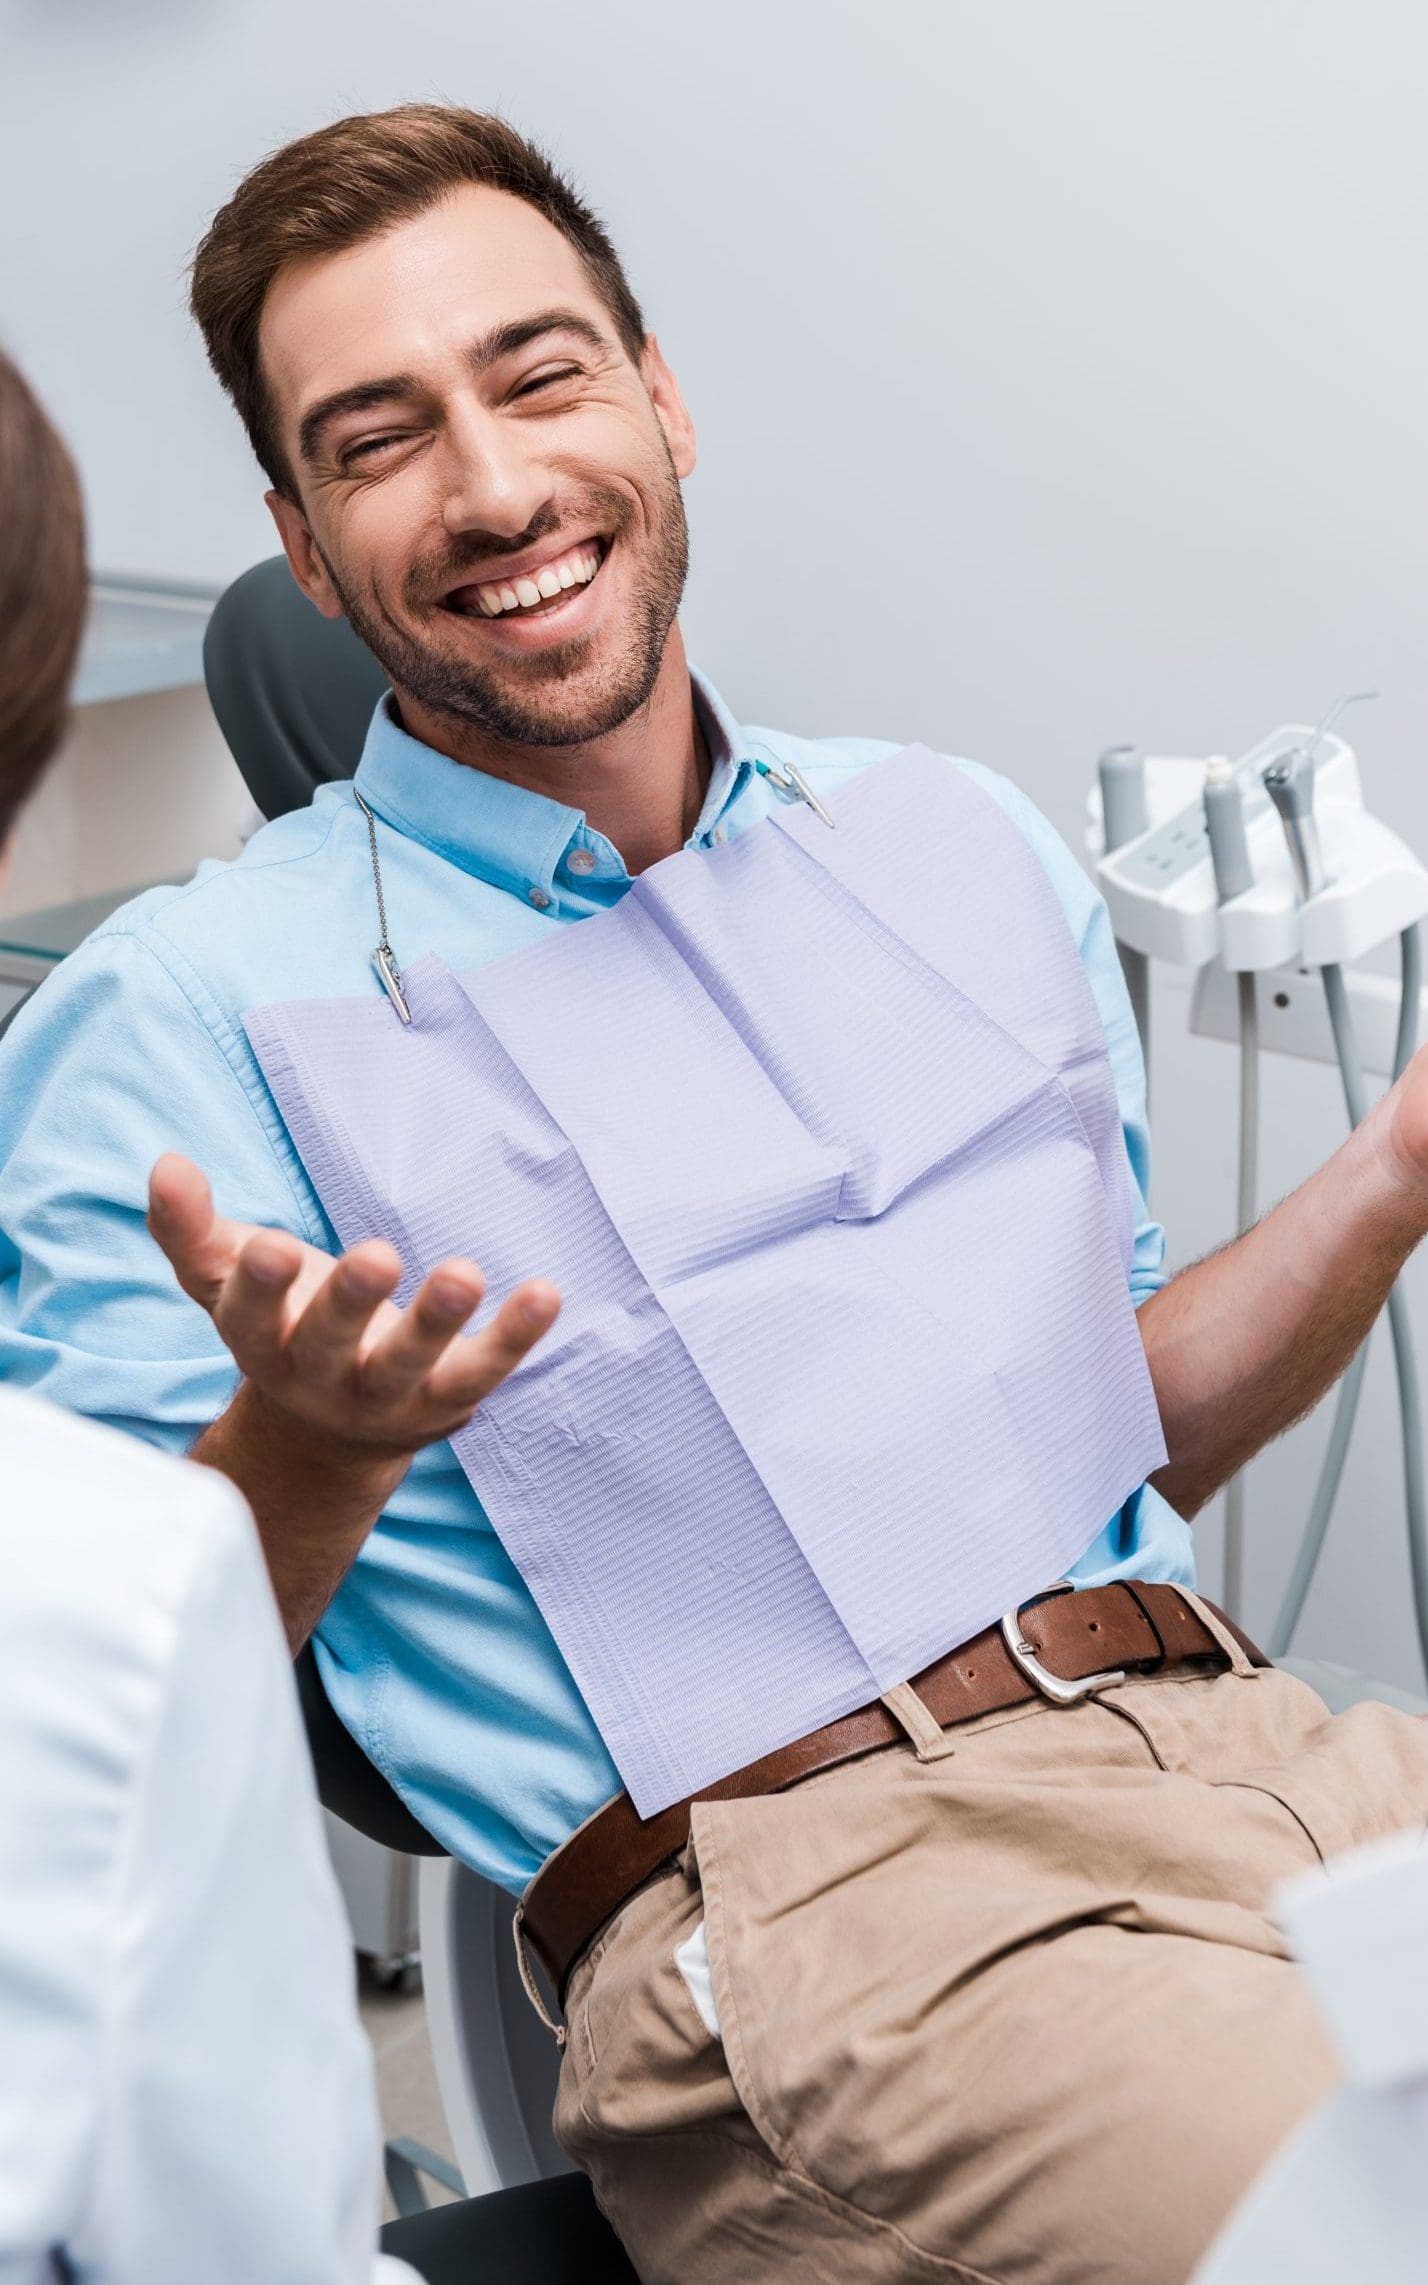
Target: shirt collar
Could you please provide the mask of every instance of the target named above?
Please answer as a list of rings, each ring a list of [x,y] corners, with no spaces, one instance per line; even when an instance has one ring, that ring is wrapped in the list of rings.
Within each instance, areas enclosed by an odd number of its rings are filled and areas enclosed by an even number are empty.
[[[463,869],[544,909],[559,900],[557,876],[573,844],[602,854],[601,872],[625,878],[618,852],[587,825],[584,812],[456,762],[410,736],[396,720],[389,695],[381,699],[370,725],[354,783],[366,802],[391,825]],[[689,845],[706,845],[754,772],[752,762],[741,755],[742,731],[711,683],[691,669],[694,696],[711,761],[709,785]]]

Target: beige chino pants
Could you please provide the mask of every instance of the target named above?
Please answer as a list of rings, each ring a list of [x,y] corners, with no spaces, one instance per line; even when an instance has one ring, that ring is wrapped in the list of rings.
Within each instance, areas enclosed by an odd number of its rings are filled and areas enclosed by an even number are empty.
[[[1150,1677],[1068,1710],[1039,1702],[947,1732],[939,1759],[897,1746],[770,1798],[698,1807],[687,1854],[630,1901],[573,1973],[555,2126],[571,2157],[585,2168],[646,2285],[882,2285],[891,2280],[976,2280],[978,2285],[1180,2285],[1271,2151],[1331,2084],[1335,2067],[1313,2007],[1265,1909],[1277,1884],[1335,1852],[1428,1821],[1428,1724],[1373,1705],[1333,1719],[1305,1686],[1274,1672]],[[673,1956],[703,1917],[722,2037],[707,2031]]]

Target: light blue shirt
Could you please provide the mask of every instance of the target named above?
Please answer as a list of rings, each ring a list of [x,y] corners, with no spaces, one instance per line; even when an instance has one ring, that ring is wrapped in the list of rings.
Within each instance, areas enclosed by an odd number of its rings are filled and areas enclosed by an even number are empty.
[[[183,1298],[144,1225],[147,1173],[161,1151],[181,1150],[209,1173],[220,1213],[286,1229],[331,1252],[337,1244],[246,1042],[241,1011],[271,1001],[376,992],[370,954],[379,934],[366,825],[346,783],[260,831],[234,864],[205,863],[187,887],[155,889],[124,908],[66,961],[0,1045],[0,1378],[181,1453],[230,1401],[236,1374],[205,1313]],[[613,1765],[548,1631],[447,1444],[422,1452],[325,1616],[316,1641],[323,1682],[344,1722],[425,1825],[457,1855],[513,1891],[619,1786]],[[390,935],[399,963],[433,950],[456,972],[506,955],[618,901],[630,884],[618,851],[573,809],[460,766],[406,736],[383,703],[373,720],[356,782],[377,817]],[[1107,914],[1080,866],[1031,803],[1005,780],[969,761],[959,764],[1010,814],[1044,865],[1068,916],[1105,1027],[1131,1167],[1143,1200],[1149,1155],[1142,1062]],[[690,847],[742,833],[784,797],[755,766],[793,760],[816,790],[829,788],[896,749],[892,741],[812,740],[738,726],[706,683],[695,681],[713,772]],[[1109,1521],[1075,1571],[1078,1585],[1122,1576],[1191,1582],[1189,1530],[1148,1487]],[[1164,1234],[1140,1207],[1130,1284],[1137,1305],[1163,1283]],[[948,895],[956,894],[957,849],[947,850]]]

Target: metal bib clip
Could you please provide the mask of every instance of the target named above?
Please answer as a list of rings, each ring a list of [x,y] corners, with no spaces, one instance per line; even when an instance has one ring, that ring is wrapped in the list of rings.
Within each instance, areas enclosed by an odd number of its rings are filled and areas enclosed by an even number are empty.
[[[801,771],[790,761],[778,767],[761,760],[755,760],[754,767],[758,773],[781,791],[790,792],[805,804],[821,822],[831,830],[836,830],[836,822],[815,794]]]

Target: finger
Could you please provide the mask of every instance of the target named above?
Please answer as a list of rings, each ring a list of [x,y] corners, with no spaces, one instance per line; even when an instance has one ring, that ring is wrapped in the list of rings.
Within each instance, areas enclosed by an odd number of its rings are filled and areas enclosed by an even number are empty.
[[[148,1227],[173,1267],[184,1291],[207,1305],[215,1299],[233,1265],[237,1247],[236,1227],[215,1215],[210,1185],[199,1167],[177,1153],[166,1153],[158,1159],[150,1174]]]
[[[309,1385],[331,1388],[351,1376],[360,1362],[373,1318],[393,1294],[401,1279],[401,1261],[395,1249],[383,1240],[369,1240],[343,1254],[295,1320],[286,1344],[289,1369]]]
[[[283,1231],[265,1230],[253,1233],[240,1248],[233,1267],[212,1310],[215,1325],[241,1367],[249,1374],[281,1359],[290,1329],[291,1311],[289,1297],[301,1273],[304,1251],[301,1242]]]
[[[508,1297],[487,1329],[453,1349],[432,1372],[426,1384],[426,1395],[433,1408],[466,1416],[519,1365],[553,1325],[561,1309],[561,1296],[555,1287],[542,1279],[525,1284]]]
[[[433,1269],[397,1323],[377,1341],[362,1362],[361,1377],[364,1395],[374,1404],[385,1406],[400,1402],[424,1380],[479,1306],[485,1291],[485,1279],[475,1264],[463,1259],[451,1259]]]

